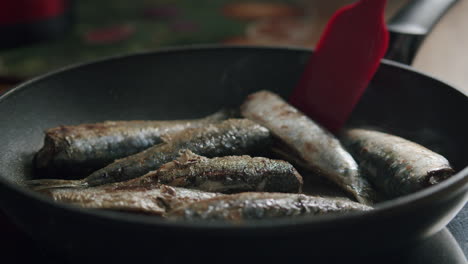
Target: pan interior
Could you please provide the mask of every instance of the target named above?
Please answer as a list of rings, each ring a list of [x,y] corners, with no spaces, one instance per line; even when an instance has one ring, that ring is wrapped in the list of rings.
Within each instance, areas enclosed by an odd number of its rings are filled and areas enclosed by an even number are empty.
[[[29,82],[0,100],[0,124],[1,132],[0,176],[14,182],[32,178],[33,173],[31,165],[34,155],[43,143],[44,130],[51,127],[114,120],[159,119],[163,120],[202,117],[223,107],[238,106],[248,93],[263,89],[268,89],[287,97],[297,81],[310,53],[304,50],[265,48],[239,48],[227,47],[214,49],[197,49],[132,55],[103,61],[73,68]],[[468,165],[468,124],[466,120],[468,113],[467,97],[445,84],[428,77],[391,64],[383,64],[348,122],[348,126],[367,126],[390,132],[417,142],[447,157],[456,170],[460,171]]]

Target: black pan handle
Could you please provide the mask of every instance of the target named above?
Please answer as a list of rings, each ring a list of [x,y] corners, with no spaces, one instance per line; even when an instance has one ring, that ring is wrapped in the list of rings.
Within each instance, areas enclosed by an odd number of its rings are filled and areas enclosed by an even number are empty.
[[[390,32],[390,44],[385,58],[407,64],[411,64],[415,56],[417,51],[425,38],[430,32],[434,26],[439,20],[458,0],[411,0],[408,4],[399,11],[388,23],[388,28]]]

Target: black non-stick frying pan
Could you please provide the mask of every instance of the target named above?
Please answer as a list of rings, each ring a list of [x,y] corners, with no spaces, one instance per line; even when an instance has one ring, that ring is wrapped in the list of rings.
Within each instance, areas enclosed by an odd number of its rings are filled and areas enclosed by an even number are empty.
[[[117,57],[61,70],[24,83],[0,98],[0,206],[16,224],[42,244],[79,257],[103,255],[121,259],[125,256],[142,257],[157,261],[159,256],[191,256],[210,255],[212,261],[224,253],[227,259],[242,255],[343,255],[358,255],[404,247],[439,231],[462,209],[468,197],[468,104],[467,95],[444,83],[401,64],[390,61],[383,61],[369,88],[352,115],[348,126],[372,125],[420,143],[446,156],[458,172],[455,176],[431,188],[381,204],[373,211],[339,216],[327,216],[311,218],[271,220],[234,226],[217,223],[192,223],[170,222],[158,218],[114,212],[86,210],[54,202],[21,186],[18,182],[33,177],[32,157],[42,144],[44,129],[58,125],[111,120],[196,118],[213,112],[226,105],[238,105],[248,93],[261,89],[269,89],[287,97],[298,79],[311,51],[301,49],[246,47],[211,47],[207,46],[175,49]],[[429,29],[453,1],[424,0],[412,2],[391,24],[392,32],[405,31],[405,25],[419,25],[420,29]],[[408,59],[426,32],[419,31],[393,35],[393,47],[411,45],[407,52],[397,53],[403,49],[391,49],[392,56],[399,54]],[[411,11],[420,10],[426,11],[415,16]]]

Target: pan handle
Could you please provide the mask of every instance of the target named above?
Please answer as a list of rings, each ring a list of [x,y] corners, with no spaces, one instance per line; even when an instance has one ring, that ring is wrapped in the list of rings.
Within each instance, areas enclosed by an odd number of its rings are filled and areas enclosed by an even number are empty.
[[[410,0],[410,2],[397,13],[388,23],[388,28],[390,32],[390,44],[385,58],[407,64],[411,64],[415,56],[417,51],[425,38],[430,32],[434,26],[439,20],[458,0]]]

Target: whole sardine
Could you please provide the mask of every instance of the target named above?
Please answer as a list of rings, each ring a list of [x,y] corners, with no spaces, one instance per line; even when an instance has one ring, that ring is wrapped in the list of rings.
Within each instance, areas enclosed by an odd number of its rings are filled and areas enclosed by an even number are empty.
[[[299,163],[304,164],[309,168],[331,180],[343,189],[354,196],[357,201],[366,204],[371,204],[375,198],[375,193],[368,181],[360,173],[358,165],[353,158],[342,146],[339,141],[332,134],[286,102],[275,94],[267,91],[262,91],[249,95],[241,107],[241,112],[243,116],[256,122],[270,130],[273,135],[281,140],[283,144],[287,146],[292,160],[300,160]]]
[[[228,193],[247,191],[284,192],[301,192],[303,182],[301,176],[292,165],[284,161],[257,157],[253,158],[249,156],[235,156],[217,157],[211,159],[197,155],[188,150],[182,150],[179,158],[163,165],[157,170],[142,176],[140,181],[146,181],[146,185],[152,179],[162,184],[173,186],[197,189],[205,191]]]
[[[420,145],[397,136],[391,135],[381,132],[364,129],[351,129],[343,132],[343,142],[359,163],[361,168],[365,171],[370,179],[378,188],[386,193],[390,197],[395,197],[412,193],[427,187],[438,183],[454,174],[454,172],[446,158]]]
[[[90,208],[112,210],[132,212],[157,215],[162,215],[168,210],[190,203],[219,196],[220,194],[167,186],[165,185],[135,186],[118,187],[111,185],[83,189],[65,188],[50,189],[42,192],[58,202],[63,202],[86,208]]]
[[[226,119],[233,115],[233,111],[223,110],[204,118],[191,120],[159,121],[107,121],[102,123],[90,124],[84,124],[73,126],[61,126],[49,129],[45,133],[44,147],[37,153],[35,160],[35,167],[44,174],[51,176],[74,178],[77,176],[84,176],[107,165],[117,159],[125,157],[142,151],[154,145],[162,142],[161,137],[163,135],[182,131],[187,128],[192,128],[203,127],[208,124],[221,121]]]
[[[27,185],[36,189],[64,187],[88,187],[123,181],[141,176],[153,170],[157,169],[162,165],[177,158],[179,151],[183,149],[187,149],[204,156],[211,157],[234,155],[255,154],[260,153],[269,148],[271,141],[270,133],[267,129],[247,119],[230,119],[216,124],[209,124],[202,128],[190,128],[163,138],[164,143],[159,144],[139,153],[133,155],[116,161],[101,169],[94,172],[84,179],[80,180],[56,180],[52,179],[34,180],[26,182]]]
[[[331,213],[342,213],[352,211],[365,211],[373,209],[365,205],[350,201],[335,199],[310,196],[299,194],[271,193],[257,193],[247,192],[245,193],[235,194],[217,197],[188,204],[171,210],[167,213],[167,217],[171,219],[192,220],[218,220],[232,222],[241,222],[244,220],[254,220],[287,217],[294,217],[312,215],[319,215]]]

